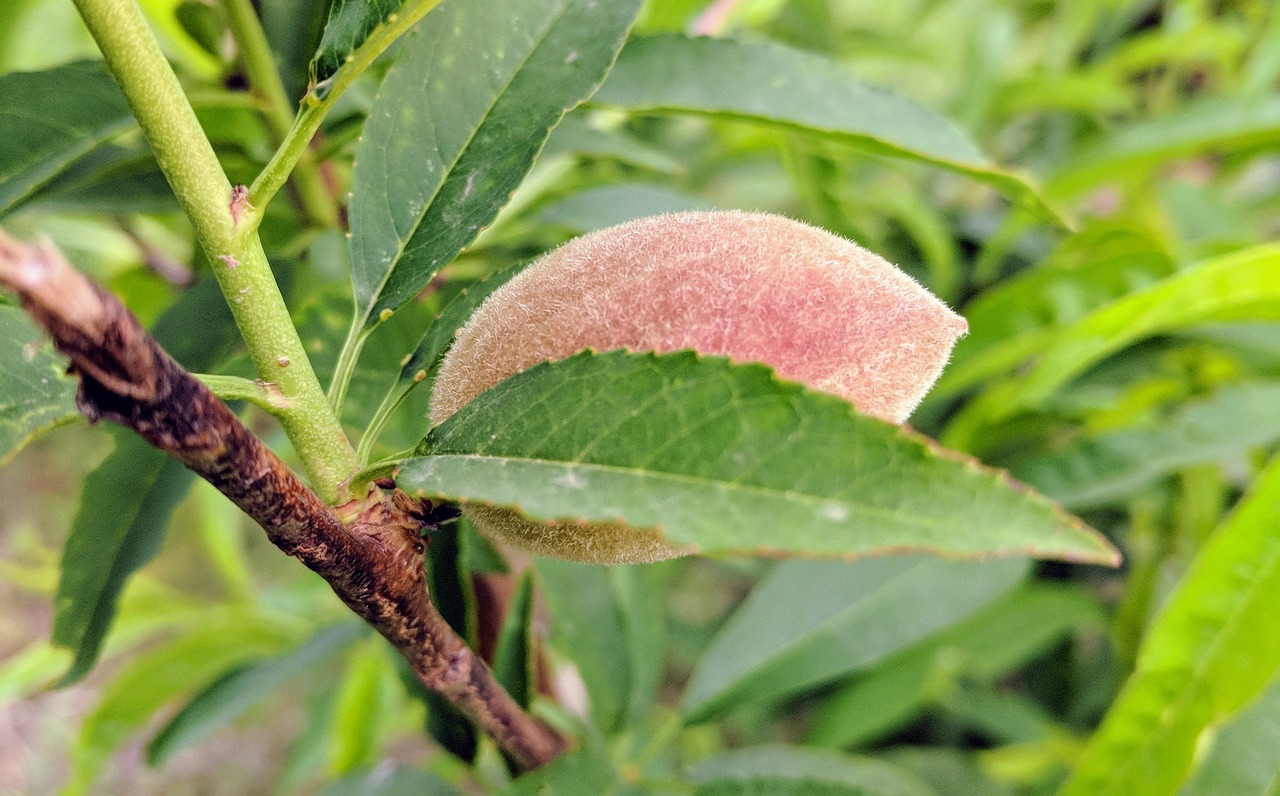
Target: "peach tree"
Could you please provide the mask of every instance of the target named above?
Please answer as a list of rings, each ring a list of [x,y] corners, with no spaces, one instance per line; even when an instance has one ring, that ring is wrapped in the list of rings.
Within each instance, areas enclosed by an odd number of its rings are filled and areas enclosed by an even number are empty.
[[[358,778],[376,758],[393,687],[419,707],[434,744],[470,766],[448,783],[409,768],[393,775],[447,793],[459,782],[524,789],[669,784],[679,792],[745,792],[762,782],[792,794],[820,784],[844,794],[884,781],[893,793],[928,792],[914,775],[887,763],[799,746],[761,745],[711,750],[668,750],[678,732],[839,680],[1013,598],[1032,616],[1074,610],[1049,591],[1025,591],[1028,558],[1117,566],[1120,556],[1105,538],[1037,492],[912,430],[906,423],[968,325],[896,266],[841,237],[773,213],[714,211],[707,197],[657,190],[611,193],[634,172],[678,173],[681,124],[710,124],[800,137],[788,157],[814,144],[925,167],[1008,198],[1020,223],[1065,227],[1060,213],[1029,180],[992,162],[951,122],[904,96],[856,82],[834,60],[775,44],[703,36],[634,34],[640,0],[335,0],[331,3],[187,2],[149,17],[135,0],[75,0],[100,57],[0,76],[1,280],[7,288],[0,439],[7,460],[36,435],[79,418],[109,423],[115,450],[89,474],[61,559],[46,679],[69,685],[92,673],[106,646],[127,668],[86,724],[72,767],[72,790],[90,791],[112,751],[164,707],[180,704],[148,738],[147,754],[157,765],[309,670],[342,683],[327,713],[352,728],[328,772]],[[763,558],[782,558],[691,663],[680,693],[661,695],[663,590],[672,570],[638,564],[691,554],[757,573]],[[157,554],[196,475],[216,489],[203,499],[204,544],[234,601],[149,614],[135,574]],[[110,275],[57,230],[60,217],[80,213],[103,219],[150,265],[150,292],[88,279]],[[291,600],[265,600],[253,585],[225,498],[313,573]],[[861,694],[862,708],[827,707],[812,731],[838,740],[902,708]],[[1033,372],[1046,390],[1105,355],[1084,333]],[[985,367],[970,357],[953,385]]]

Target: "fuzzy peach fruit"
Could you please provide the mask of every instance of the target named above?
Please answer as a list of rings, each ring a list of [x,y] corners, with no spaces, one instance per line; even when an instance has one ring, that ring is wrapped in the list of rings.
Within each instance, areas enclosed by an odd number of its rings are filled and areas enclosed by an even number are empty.
[[[678,213],[641,219],[581,236],[543,257],[490,296],[457,335],[434,384],[431,421],[440,424],[471,399],[511,375],[544,360],[564,358],[585,348],[665,352],[684,349],[770,365],[780,377],[844,398],[862,412],[896,424],[907,417],[939,375],[957,338],[967,331],[967,323],[908,276],[882,258],[836,235],[778,215],[734,211]],[[481,530],[532,552],[597,563],[652,561],[682,554],[657,533],[616,524],[546,523],[527,520],[514,511],[473,506],[466,513]]]

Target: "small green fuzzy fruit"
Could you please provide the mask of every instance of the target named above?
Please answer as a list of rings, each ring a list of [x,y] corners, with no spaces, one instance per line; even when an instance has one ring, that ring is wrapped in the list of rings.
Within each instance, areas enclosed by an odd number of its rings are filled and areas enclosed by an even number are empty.
[[[841,237],[784,217],[759,212],[684,212],[645,218],[584,235],[549,253],[492,294],[458,333],[435,381],[431,409],[432,424],[441,423],[474,397],[510,376],[544,360],[562,359],[586,348],[666,352],[685,349],[770,365],[780,377],[844,398],[864,413],[897,424],[908,416],[940,374],[956,340],[968,330],[966,321],[889,262]],[[480,530],[531,552],[591,563],[651,562],[683,554],[653,530],[635,529],[619,523],[538,522],[507,509],[471,506],[465,512]]]

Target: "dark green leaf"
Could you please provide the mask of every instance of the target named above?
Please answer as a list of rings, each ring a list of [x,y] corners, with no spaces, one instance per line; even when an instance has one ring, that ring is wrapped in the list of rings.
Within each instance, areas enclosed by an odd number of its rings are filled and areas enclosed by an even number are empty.
[[[0,139],[0,216],[4,215],[51,178],[96,147],[135,124],[128,105],[101,62],[74,62],[45,71],[0,75]]]
[[[322,663],[368,632],[368,626],[362,622],[348,622],[325,628],[289,654],[243,665],[226,672],[187,703],[154,737],[147,747],[146,755],[149,765],[159,765],[174,753],[202,739],[215,730],[236,719],[252,706],[271,694],[289,680]]]
[[[639,0],[531,0],[514,5],[504,0],[446,0],[407,37],[399,60],[386,76],[357,150],[353,178],[351,260],[356,302],[365,329],[378,323],[384,311],[394,311],[413,296],[493,219],[530,167],[551,130],[565,112],[593,93],[609,68],[639,7]]]
[[[129,577],[156,555],[163,541],[172,512],[185,496],[195,476],[179,462],[154,448],[130,430],[113,426],[108,429],[115,441],[115,450],[86,479],[77,516],[63,554],[52,639],[55,644],[70,648],[77,654],[74,663],[58,684],[67,685],[80,679],[92,669],[115,614],[117,600]]]
[[[1116,555],[1105,540],[1037,494],[1013,486],[1001,475],[900,428],[858,414],[845,401],[776,379],[769,369],[686,352],[660,355],[619,352],[584,354],[527,369],[469,403],[425,439],[426,457],[407,460],[399,471],[399,484],[426,497],[516,507],[533,518],[621,519],[635,528],[659,528],[670,541],[706,552],[782,552],[849,556],[876,552],[916,550],[970,556],[1029,555],[1111,563]]]
[[[1059,217],[1026,179],[994,165],[953,122],[913,101],[889,90],[860,83],[835,61],[770,43],[675,36],[658,36],[631,41],[620,55],[617,65],[592,102],[646,112],[686,112],[752,120],[830,137],[875,153],[913,159],[965,174],[993,185],[1021,203],[1054,220]]]
[[[467,564],[469,541],[475,535],[465,526],[465,519],[431,532],[428,538],[427,563],[426,573],[429,593],[438,610],[454,630],[470,644],[475,645],[477,637],[477,609],[470,568]],[[471,760],[476,753],[477,743],[476,731],[468,720],[439,693],[425,687],[405,664],[402,678],[411,692],[427,705],[426,725],[428,733],[448,751],[463,760]]]
[[[407,0],[332,0],[326,25],[311,67],[313,84],[328,80],[343,64],[350,55],[363,44],[376,29],[401,10]]]
[[[43,212],[72,213],[105,213],[116,215],[127,213],[165,213],[180,210],[175,196],[154,158],[148,151],[109,145],[99,147],[74,163],[35,192],[25,203],[26,208]]]
[[[534,584],[533,573],[527,570],[520,578],[505,614],[495,648],[492,669],[497,680],[521,707],[528,708],[534,694],[536,673],[535,642],[533,635]]]
[[[44,431],[78,416],[75,400],[76,381],[66,376],[66,362],[54,349],[44,332],[34,325],[23,310],[18,307],[0,304],[0,338],[6,342],[0,353],[0,466],[7,464],[27,442]]]
[[[890,763],[869,758],[856,758],[829,751],[776,745],[745,748],[723,753],[698,763],[689,769],[688,778],[694,783],[696,796],[754,796],[762,794],[773,796],[934,796],[935,792],[916,776]]]
[[[1152,624],[1140,649],[1136,670],[1084,752],[1063,792],[1064,796],[1108,796],[1112,794],[1174,794],[1191,768],[1200,735],[1210,723],[1229,717],[1262,692],[1280,666],[1280,635],[1274,632],[1275,617],[1280,614],[1280,461],[1278,457],[1257,477],[1250,490],[1201,551]]]
[[[869,559],[848,564],[840,562],[789,561],[776,566],[722,628],[695,667],[682,702],[689,720],[698,720],[731,705],[771,699],[801,691],[870,666],[948,626],[962,620],[1014,587],[1027,573],[1027,561],[957,562],[928,557],[890,557]]]

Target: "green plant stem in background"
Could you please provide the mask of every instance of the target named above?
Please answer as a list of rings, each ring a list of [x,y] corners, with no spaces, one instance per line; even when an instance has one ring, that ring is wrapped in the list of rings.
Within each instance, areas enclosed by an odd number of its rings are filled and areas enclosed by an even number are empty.
[[[228,17],[232,34],[238,44],[242,63],[252,85],[265,99],[265,116],[277,145],[284,141],[292,129],[295,113],[271,53],[270,47],[257,14],[249,0],[221,0]],[[312,224],[327,227],[337,227],[339,223],[335,200],[326,189],[310,149],[303,148],[291,175],[304,213]]]
[[[180,203],[193,224],[261,378],[276,385],[292,406],[277,415],[306,469],[313,489],[328,503],[342,498],[340,485],[356,470],[355,453],[332,412],[301,344],[256,233],[232,213],[232,188],[178,81],[134,0],[76,0],[76,5],[135,114],[157,160]]]
[[[440,2],[440,0],[409,0],[399,12],[388,19],[387,23],[375,30],[331,78],[313,87],[304,98],[301,109],[275,155],[251,186],[249,193],[249,202],[258,213],[283,185],[298,162],[307,152],[311,141],[328,111],[345,90],[397,39]]]
[[[246,401],[255,405],[274,415],[290,408],[292,403],[281,394],[275,385],[257,380],[252,380],[237,376],[208,374],[192,374],[224,402],[235,401]]]

